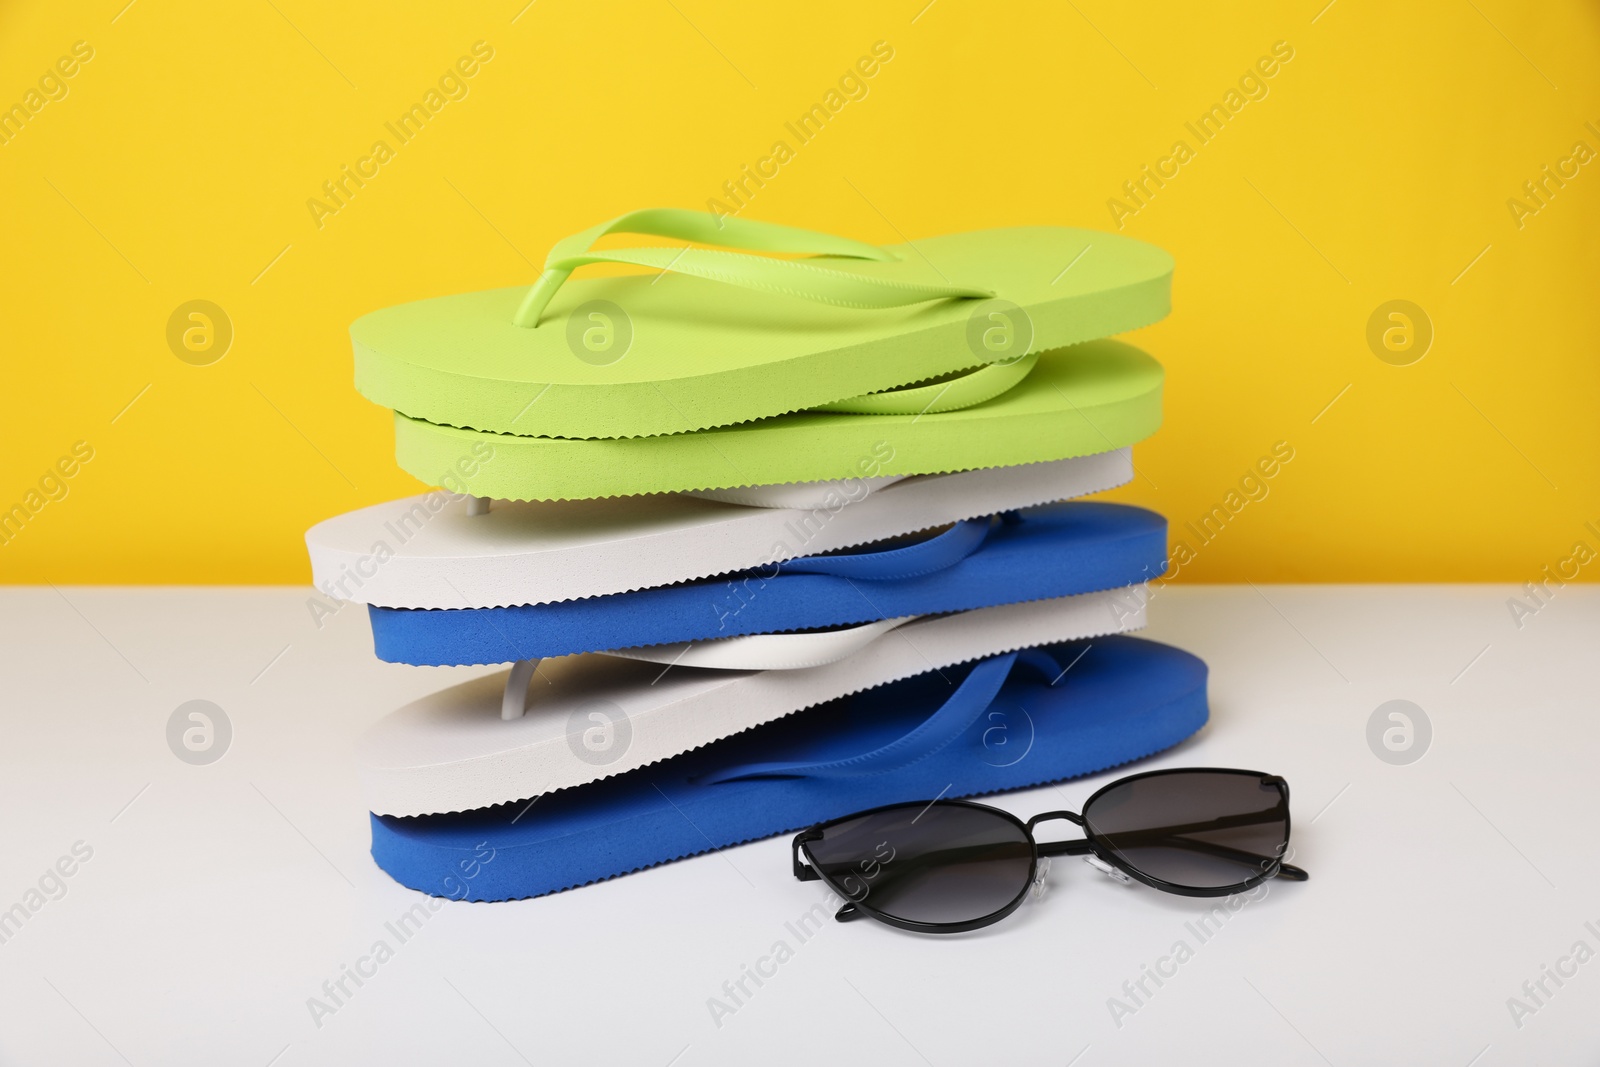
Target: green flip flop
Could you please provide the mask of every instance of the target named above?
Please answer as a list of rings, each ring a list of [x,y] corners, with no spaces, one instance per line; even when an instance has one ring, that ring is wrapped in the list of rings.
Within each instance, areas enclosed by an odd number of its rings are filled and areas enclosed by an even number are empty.
[[[476,496],[521,500],[570,500],[885,476],[930,474],[1044,462],[1122,449],[1152,434],[1160,424],[1163,370],[1154,359],[1126,343],[1101,340],[1049,352],[1011,365],[1032,367],[1019,382],[998,395],[948,411],[938,400],[939,384],[866,397],[868,412],[818,411],[796,413],[704,431],[649,438],[582,440],[486,433],[395,415],[398,465],[429,484],[453,484]]]
[[[531,437],[626,438],[685,433],[846,402],[849,411],[851,398],[971,372],[946,403],[966,403],[1001,392],[1027,372],[1021,357],[1149,325],[1168,312],[1173,261],[1166,252],[1137,240],[1096,231],[1055,227],[998,229],[943,236],[882,248],[811,231],[675,208],[633,212],[558,242],[535,286],[440,297],[373,312],[352,325],[357,387],[368,398],[416,421]],[[803,258],[780,258],[690,246],[591,250],[593,242],[613,233],[634,233]],[[574,269],[599,262],[651,268],[651,273],[568,280]]]

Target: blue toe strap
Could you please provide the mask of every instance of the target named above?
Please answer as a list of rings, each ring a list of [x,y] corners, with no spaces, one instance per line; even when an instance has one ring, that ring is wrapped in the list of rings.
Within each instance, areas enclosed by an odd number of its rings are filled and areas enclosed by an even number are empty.
[[[1055,659],[1040,649],[1025,649],[980,661],[940,708],[905,735],[874,750],[843,759],[821,762],[759,762],[724,768],[696,779],[700,785],[764,778],[838,778],[862,776],[896,770],[933,755],[964,734],[991,705],[1014,669],[1019,666],[1038,672],[1049,686],[1063,673]]]
[[[816,574],[863,580],[888,580],[908,578],[948,568],[970,555],[980,547],[989,532],[991,522],[986,518],[960,521],[936,536],[905,547],[877,552],[803,557],[786,561],[779,565],[783,573]]]

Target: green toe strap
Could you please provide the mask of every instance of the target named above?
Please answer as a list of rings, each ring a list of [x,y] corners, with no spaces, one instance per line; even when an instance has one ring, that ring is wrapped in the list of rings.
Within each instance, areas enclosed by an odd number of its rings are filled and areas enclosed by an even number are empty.
[[[589,247],[601,237],[615,233],[633,233],[764,252],[814,255],[888,262],[896,257],[883,249],[838,236],[793,227],[736,218],[717,219],[707,212],[663,208],[634,211],[559,241],[548,256],[543,275],[528,292],[513,316],[514,325],[532,329],[559,288],[577,267],[603,262],[631,264],[848,308],[875,309],[899,307],[941,299],[992,297],[992,291],[966,287],[875,278],[798,261],[698,248],[647,248],[594,251]]]
[[[1008,391],[1025,380],[1037,362],[1039,355],[1037,351],[1005,363],[990,364],[934,383],[863,395],[807,409],[820,412],[878,415],[920,415],[959,410],[982,403]]]

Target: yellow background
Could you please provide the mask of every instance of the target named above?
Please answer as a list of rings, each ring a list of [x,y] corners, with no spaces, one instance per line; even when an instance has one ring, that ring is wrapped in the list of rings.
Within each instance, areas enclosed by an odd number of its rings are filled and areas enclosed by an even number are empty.
[[[629,3],[334,4],[279,0],[216,4],[113,0],[91,4],[8,4],[0,18],[0,105],[18,101],[80,39],[96,54],[0,152],[5,390],[0,508],[10,508],[79,439],[96,455],[0,554],[0,580],[27,582],[304,582],[303,530],[322,517],[421,488],[393,465],[389,416],[353,392],[347,325],[366,310],[435,294],[529,282],[553,239],[640,205],[699,206],[759,157],[879,39],[895,56],[743,213],[881,242],[1014,223],[1112,227],[1107,201],[1183,138],[1197,154],[1122,230],[1171,250],[1178,262],[1173,316],[1133,337],[1168,367],[1166,427],[1135,453],[1141,476],[1119,495],[1166,512],[1175,530],[1209,510],[1276,441],[1290,441],[1296,457],[1183,571],[1185,580],[1533,580],[1600,524],[1599,162],[1591,162],[1519,230],[1506,202],[1581,140],[1599,151],[1600,19],[1593,4],[1450,0],[1435,3],[1143,4],[810,3],[786,8],[690,0]],[[495,55],[409,145],[319,230],[306,204],[480,39]],[[1430,352],[1411,367],[1381,363],[1365,342],[1368,315],[1392,298],[1420,304],[1437,332]],[[231,351],[210,367],[181,363],[164,339],[172,309],[195,298],[220,304],[235,325]],[[1185,129],[1281,39],[1295,55],[1209,145]]]

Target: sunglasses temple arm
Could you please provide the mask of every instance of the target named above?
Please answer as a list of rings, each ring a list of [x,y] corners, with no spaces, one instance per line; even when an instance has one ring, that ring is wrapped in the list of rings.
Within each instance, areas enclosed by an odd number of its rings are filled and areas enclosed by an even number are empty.
[[[1169,847],[1180,848],[1258,865],[1271,858],[1206,842],[1163,837],[1161,843]],[[1093,845],[1087,838],[1057,842],[1039,843],[1037,848],[1039,857],[1092,854],[1096,851]],[[1310,875],[1303,869],[1287,863],[1280,863],[1274,876],[1294,881],[1307,881]]]
[[[1262,868],[1268,866],[1276,857],[1264,855],[1209,842],[1181,838],[1162,838],[1159,843],[1165,846],[1218,857]],[[1302,869],[1279,861],[1279,870],[1293,872],[1281,875],[1291,880],[1303,881],[1308,879],[1308,874]],[[1128,840],[1127,834],[1118,838],[1118,844],[1129,845],[1136,843]]]

